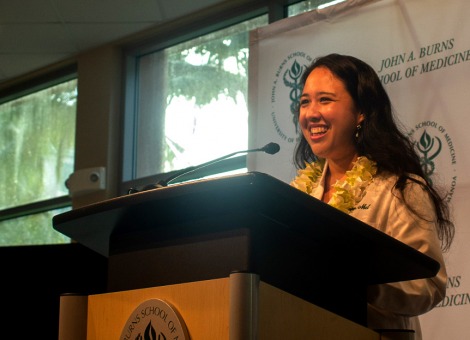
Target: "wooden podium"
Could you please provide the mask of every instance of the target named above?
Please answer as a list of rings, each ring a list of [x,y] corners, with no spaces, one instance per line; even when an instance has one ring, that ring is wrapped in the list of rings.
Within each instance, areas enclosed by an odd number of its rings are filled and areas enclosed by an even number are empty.
[[[73,239],[109,258],[108,279],[108,291],[88,298],[88,339],[93,339],[97,329],[108,328],[103,325],[96,327],[95,315],[102,315],[102,322],[119,319],[116,315],[103,317],[103,312],[113,313],[150,296],[169,299],[181,308],[185,320],[200,319],[196,322],[186,321],[192,339],[199,339],[195,326],[205,322],[216,328],[226,329],[224,336],[207,337],[217,339],[274,339],[262,331],[283,327],[282,319],[276,319],[275,310],[285,311],[284,318],[293,317],[294,322],[285,324],[286,330],[300,328],[304,333],[319,332],[322,326],[332,332],[340,328],[352,334],[348,324],[357,332],[369,332],[373,339],[378,334],[363,327],[366,322],[366,290],[368,285],[436,276],[439,269],[437,262],[412,248],[266,174],[252,172],[246,174],[206,180],[146,191],[105,201],[58,215],[53,220],[54,228]],[[233,323],[238,319],[233,305],[245,300],[255,302],[240,309],[256,320]],[[213,316],[191,306],[190,297],[202,303],[212,302],[212,309],[218,309]],[[249,288],[234,284],[240,280],[254,282]],[[238,336],[237,329],[250,333],[250,337]],[[331,324],[322,321],[316,326],[314,320],[337,320]],[[335,322],[342,324],[343,328],[334,326]],[[246,296],[242,300],[233,296]],[[351,338],[369,339],[365,336]],[[181,306],[188,301],[189,307]]]

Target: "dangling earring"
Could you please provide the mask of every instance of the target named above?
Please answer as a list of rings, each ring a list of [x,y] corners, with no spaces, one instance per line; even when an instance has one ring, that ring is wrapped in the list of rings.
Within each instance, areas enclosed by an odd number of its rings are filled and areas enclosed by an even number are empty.
[[[357,142],[358,141],[361,129],[362,129],[362,127],[359,123],[356,127],[356,132],[355,137]]]

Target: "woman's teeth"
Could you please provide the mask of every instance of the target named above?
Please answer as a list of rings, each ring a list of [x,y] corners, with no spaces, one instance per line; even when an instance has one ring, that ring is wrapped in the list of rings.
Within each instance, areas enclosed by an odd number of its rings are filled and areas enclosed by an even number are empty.
[[[325,127],[312,127],[310,130],[311,133],[314,134],[321,134],[326,132],[327,130],[327,128]]]

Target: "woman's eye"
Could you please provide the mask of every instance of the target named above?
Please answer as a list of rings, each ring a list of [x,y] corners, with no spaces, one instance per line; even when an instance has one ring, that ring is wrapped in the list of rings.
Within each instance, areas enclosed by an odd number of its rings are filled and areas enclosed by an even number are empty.
[[[331,98],[327,97],[322,97],[318,100],[323,103],[326,102],[330,102],[331,100]]]
[[[300,101],[300,105],[303,106],[308,104],[309,102],[309,100],[307,99],[301,99]]]

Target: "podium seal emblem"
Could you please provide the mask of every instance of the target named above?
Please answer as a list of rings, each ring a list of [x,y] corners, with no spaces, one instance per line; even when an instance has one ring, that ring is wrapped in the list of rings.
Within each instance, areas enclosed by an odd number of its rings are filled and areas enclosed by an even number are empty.
[[[190,340],[188,332],[183,319],[176,309],[172,305],[165,301],[160,299],[150,299],[140,304],[130,315],[121,333],[120,340],[150,339],[161,340]]]

